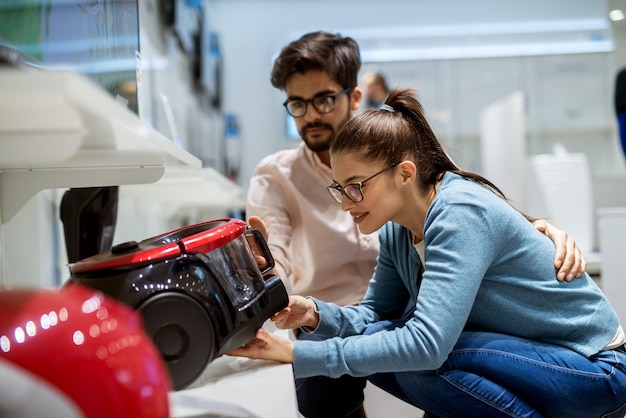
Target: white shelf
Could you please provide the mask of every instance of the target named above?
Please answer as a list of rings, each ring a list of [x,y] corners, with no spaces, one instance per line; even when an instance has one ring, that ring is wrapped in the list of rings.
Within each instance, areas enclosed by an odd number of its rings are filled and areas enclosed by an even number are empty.
[[[188,388],[170,394],[171,417],[176,418],[214,418],[218,417],[247,418],[297,418],[301,416],[298,411],[292,365],[260,360],[252,360],[240,357],[232,357],[223,355],[210,363],[197,380]],[[285,330],[277,330],[275,326],[268,321],[263,327],[288,339],[290,333]]]
[[[201,168],[201,161],[143,122],[133,113],[85,76],[76,73],[15,69],[0,69],[0,188],[0,223],[6,223],[39,191],[50,188],[111,186],[115,185],[152,183],[161,178],[166,167],[186,167]]]
[[[114,241],[118,243],[157,235],[172,229],[226,216],[231,209],[243,209],[245,205],[245,194],[242,188],[211,168],[196,169],[167,167],[163,175],[156,183],[148,184],[122,185],[119,190],[118,215]]]
[[[231,375],[225,376],[214,382],[209,382],[199,387],[170,393],[171,414],[172,418],[214,418],[218,417],[249,418],[299,418],[293,376],[293,371],[290,364],[281,364],[258,360],[252,360],[236,357],[228,357],[224,356],[214,361],[228,367],[241,367],[240,371],[233,370]]]
[[[228,209],[245,206],[245,194],[242,188],[212,168],[208,167],[201,170],[191,169],[168,168],[161,179],[156,183],[148,185],[126,185],[121,190],[121,194],[126,197],[137,199],[138,205],[149,206],[154,204],[163,205],[171,205],[173,213],[186,208],[217,208]]]

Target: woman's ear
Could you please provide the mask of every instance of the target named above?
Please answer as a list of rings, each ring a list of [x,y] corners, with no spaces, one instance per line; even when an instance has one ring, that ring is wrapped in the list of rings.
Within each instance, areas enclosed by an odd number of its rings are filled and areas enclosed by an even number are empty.
[[[405,160],[398,164],[398,169],[400,176],[402,184],[406,184],[408,185],[414,183],[416,179],[417,172],[415,164],[409,160]]]

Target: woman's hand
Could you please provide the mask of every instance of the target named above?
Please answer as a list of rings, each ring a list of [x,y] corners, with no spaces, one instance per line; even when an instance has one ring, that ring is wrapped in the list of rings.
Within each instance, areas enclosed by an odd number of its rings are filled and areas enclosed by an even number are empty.
[[[283,363],[293,363],[294,351],[293,341],[269,332],[264,328],[259,328],[256,333],[256,338],[247,344],[241,347],[226,353],[228,355],[245,357],[253,359],[271,360]]]
[[[258,359],[271,360],[286,363],[293,363],[293,342],[289,339],[271,333],[261,327],[256,334],[256,338],[244,346],[233,350],[227,353],[227,355],[247,357],[253,359]],[[269,319],[279,328],[284,329],[292,329],[300,327],[307,327],[316,328],[319,322],[319,315],[316,310],[316,306],[313,300],[305,298],[301,296],[290,296],[288,306]]]
[[[316,306],[313,300],[302,297],[302,296],[293,295],[289,297],[289,305],[285,308],[274,315],[270,319],[279,329],[293,329],[301,327],[305,327],[315,329],[319,323],[319,315],[317,312]]]
[[[544,219],[539,219],[532,222],[536,229],[548,236],[554,242],[556,249],[554,264],[557,269],[558,267],[557,279],[561,281],[563,280],[570,281],[582,275],[586,271],[587,263],[573,238],[564,231],[557,228],[553,225],[549,223]]]

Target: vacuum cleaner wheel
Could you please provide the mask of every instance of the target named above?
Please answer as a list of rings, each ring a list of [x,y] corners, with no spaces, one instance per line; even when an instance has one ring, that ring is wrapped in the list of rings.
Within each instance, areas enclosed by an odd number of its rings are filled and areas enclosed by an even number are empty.
[[[152,338],[156,347],[160,352],[167,365],[175,389],[180,390],[192,383],[202,372],[208,363],[214,359],[218,350],[213,323],[209,315],[199,302],[185,294],[174,292],[164,292],[151,297],[140,305],[138,310],[142,315],[145,329]]]

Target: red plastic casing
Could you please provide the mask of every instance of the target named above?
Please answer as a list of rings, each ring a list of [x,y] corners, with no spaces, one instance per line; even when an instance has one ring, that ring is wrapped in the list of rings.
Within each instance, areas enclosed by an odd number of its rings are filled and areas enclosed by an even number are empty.
[[[138,313],[95,290],[78,285],[56,290],[0,290],[0,357],[45,381],[56,388],[65,396],[71,400],[86,417],[112,417],[157,418],[170,416],[168,395],[171,388],[170,378],[161,357],[148,336],[144,333]]]

